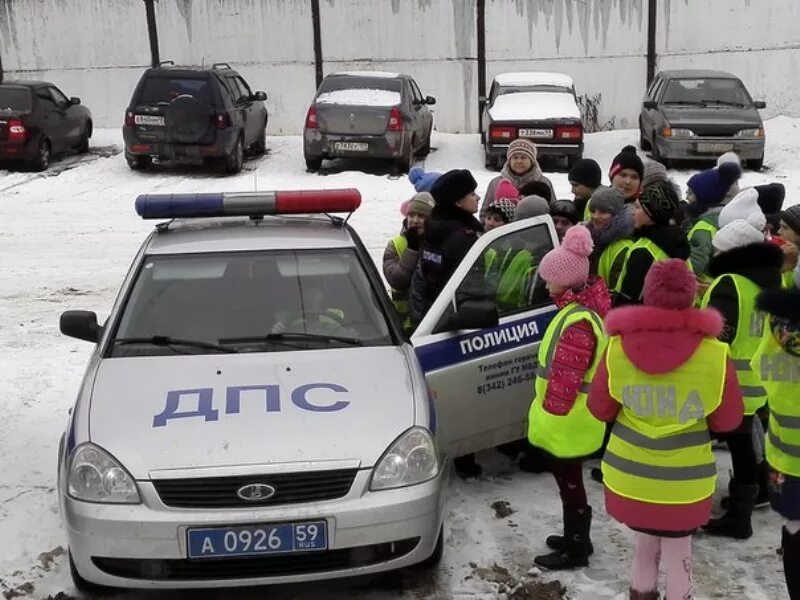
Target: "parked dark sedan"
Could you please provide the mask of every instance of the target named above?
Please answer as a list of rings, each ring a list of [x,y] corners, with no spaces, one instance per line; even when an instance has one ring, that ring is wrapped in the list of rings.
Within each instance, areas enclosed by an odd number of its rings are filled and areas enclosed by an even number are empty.
[[[0,160],[21,162],[39,171],[47,169],[53,156],[73,148],[80,153],[88,152],[93,125],[90,111],[80,104],[80,99],[76,97],[69,98],[52,83],[39,81],[5,81],[0,86]]]
[[[423,96],[417,83],[407,74],[377,72],[345,72],[328,75],[321,84],[307,114],[304,130],[304,155],[307,168],[314,172],[321,167],[323,159],[342,157],[392,159],[401,171],[408,171],[415,156],[426,155],[430,150],[433,116],[428,107],[436,103],[432,96]]]
[[[742,81],[734,75],[719,71],[697,70],[661,71],[647,89],[639,119],[640,145],[643,150],[652,150],[653,158],[666,164],[674,159],[711,160],[728,151],[735,151],[750,168],[758,170],[763,166],[765,143],[764,125],[757,110],[767,107],[763,101],[753,101]]]

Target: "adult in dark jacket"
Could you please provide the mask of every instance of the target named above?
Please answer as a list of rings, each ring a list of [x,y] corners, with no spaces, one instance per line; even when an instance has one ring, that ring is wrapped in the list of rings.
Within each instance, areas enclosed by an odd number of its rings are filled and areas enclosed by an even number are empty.
[[[416,327],[430,308],[464,257],[483,231],[483,227],[474,215],[477,211],[480,198],[475,192],[477,183],[469,170],[451,170],[440,177],[430,190],[436,204],[425,224],[424,238],[420,247],[420,257],[412,280],[410,298],[410,316],[412,325]]]
[[[683,232],[678,226],[669,223],[679,202],[679,198],[672,185],[667,182],[659,181],[646,187],[634,205],[634,243],[627,255],[615,289],[614,305],[641,304],[645,277],[654,262],[671,258],[688,259],[690,254],[689,244]]]
[[[705,529],[709,534],[747,540],[752,534],[751,515],[762,485],[753,440],[753,422],[755,413],[768,399],[757,373],[748,366],[760,342],[764,318],[755,308],[756,297],[763,289],[780,288],[783,254],[779,247],[764,240],[763,228],[766,218],[760,213],[754,213],[746,220],[735,220],[718,231],[712,240],[717,254],[709,261],[708,274],[714,279],[703,298],[701,306],[715,308],[724,316],[725,326],[718,339],[730,345],[731,356],[736,364],[745,402],[745,415],[741,427],[724,437],[730,449],[735,484],[729,486],[731,493],[726,512],[722,517],[710,521]]]

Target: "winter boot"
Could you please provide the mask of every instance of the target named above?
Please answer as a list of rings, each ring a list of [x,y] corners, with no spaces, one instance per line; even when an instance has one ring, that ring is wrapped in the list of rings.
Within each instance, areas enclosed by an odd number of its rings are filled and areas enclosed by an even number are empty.
[[[552,549],[560,552],[564,552],[566,548],[565,537],[566,533],[562,535],[551,535],[546,538],[546,545]],[[592,555],[594,550],[590,539],[589,541],[588,548],[588,555]],[[565,525],[568,518],[568,514],[566,509],[563,510],[563,521]],[[588,510],[591,518],[591,507],[587,507]]]
[[[590,474],[591,478],[595,481],[600,482],[598,483],[603,483],[603,476],[602,469],[599,467],[595,467],[591,469]]]
[[[704,528],[709,535],[733,538],[743,540],[752,537],[752,527],[751,518],[755,500],[759,492],[759,484],[736,484],[735,492],[731,497],[729,508],[723,516],[716,519],[712,519]]]
[[[482,474],[483,470],[480,464],[476,462],[474,454],[469,454],[462,456],[454,458],[454,467],[459,476],[463,479],[478,477]]]
[[[592,514],[591,507],[587,507],[580,511],[566,513],[564,518],[565,546],[563,550],[556,550],[551,553],[535,557],[534,561],[538,566],[550,570],[564,570],[587,566],[591,546],[589,537],[591,526],[591,520]]]
[[[629,600],[660,600],[660,595],[658,590],[654,590],[645,592],[638,591],[631,588],[629,591]]]
[[[758,466],[759,493],[755,501],[754,508],[768,507],[770,504],[768,486],[770,469],[767,462],[763,460]],[[727,510],[730,504],[730,496],[732,496],[736,487],[736,480],[731,476],[728,487],[729,496],[723,497],[721,501],[721,506],[723,510]]]
[[[791,535],[784,526],[782,530],[782,546],[783,562],[786,582],[790,600],[800,600],[800,532]]]
[[[545,472],[549,470],[549,461],[545,453],[540,449],[526,442],[522,458],[518,461],[518,465],[521,470],[526,472],[538,474]]]

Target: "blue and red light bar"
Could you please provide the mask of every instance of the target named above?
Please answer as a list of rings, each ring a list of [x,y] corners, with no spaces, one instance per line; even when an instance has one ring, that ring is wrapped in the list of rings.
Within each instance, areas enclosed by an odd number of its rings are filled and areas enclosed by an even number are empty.
[[[261,192],[157,194],[146,194],[138,196],[135,203],[135,208],[138,215],[145,219],[186,218],[304,214],[351,213],[361,205],[361,195],[357,189],[336,189],[328,190],[273,191]]]

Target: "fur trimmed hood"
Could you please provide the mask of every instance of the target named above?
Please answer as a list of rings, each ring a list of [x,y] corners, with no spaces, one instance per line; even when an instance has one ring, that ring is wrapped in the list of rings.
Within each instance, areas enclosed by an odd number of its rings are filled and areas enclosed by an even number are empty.
[[[800,290],[795,288],[790,290],[771,290],[762,292],[757,299],[757,307],[770,315],[767,325],[777,341],[786,352],[795,356],[800,356]]]
[[[762,288],[777,287],[781,282],[781,269],[783,262],[783,253],[778,246],[764,242],[738,247],[712,257],[708,264],[707,271],[710,276],[715,278],[724,274],[736,274],[746,277]]]
[[[717,338],[722,331],[724,321],[720,313],[713,309],[698,309],[674,310],[643,305],[623,307],[613,310],[606,316],[605,327],[609,336],[621,335],[624,352],[639,369],[651,374],[665,373],[674,370],[691,358],[698,346],[704,338]]]

